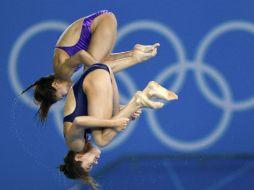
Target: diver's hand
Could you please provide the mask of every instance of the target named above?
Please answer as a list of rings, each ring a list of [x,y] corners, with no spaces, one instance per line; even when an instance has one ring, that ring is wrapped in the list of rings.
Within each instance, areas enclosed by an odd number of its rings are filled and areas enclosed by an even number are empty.
[[[128,124],[130,120],[129,118],[119,118],[117,119],[112,119],[113,125],[114,126],[115,126],[117,131],[120,132],[118,131],[123,131],[126,127]]]
[[[154,48],[152,51],[148,52],[144,52],[140,50],[135,49],[134,51],[133,49],[133,55],[132,55],[134,59],[138,62],[142,62],[147,60],[155,56],[156,56],[157,52],[157,48]]]
[[[160,45],[159,43],[156,43],[152,45],[148,45],[136,44],[133,49],[135,50],[139,50],[147,53],[148,52],[154,51],[153,50],[158,48]]]
[[[135,120],[135,119],[139,118],[142,112],[142,109],[138,109],[138,110],[133,113],[132,113],[130,118],[131,120]]]

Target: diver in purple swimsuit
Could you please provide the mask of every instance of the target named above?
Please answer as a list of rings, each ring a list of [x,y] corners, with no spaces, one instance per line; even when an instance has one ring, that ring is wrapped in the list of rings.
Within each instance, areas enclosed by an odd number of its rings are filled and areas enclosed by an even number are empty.
[[[114,73],[154,57],[157,53],[158,44],[143,46],[145,45],[136,44],[132,50],[126,52],[116,53],[111,53],[114,46],[117,34],[117,21],[113,13],[106,10],[102,10],[83,18],[81,18],[71,24],[62,34],[58,40],[54,52],[53,62],[54,74],[49,75],[41,78],[35,82],[22,92],[22,94],[34,86],[34,98],[40,107],[37,113],[41,121],[44,122],[50,107],[56,102],[66,96],[72,84],[71,77],[75,71],[83,65],[86,67],[96,63],[103,63],[109,66]]]

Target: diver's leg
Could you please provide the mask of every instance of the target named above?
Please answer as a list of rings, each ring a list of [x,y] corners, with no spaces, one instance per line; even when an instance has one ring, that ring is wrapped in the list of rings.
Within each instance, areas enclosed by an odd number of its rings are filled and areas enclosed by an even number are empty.
[[[91,40],[89,44],[88,51],[97,61],[102,62],[110,55],[114,46],[116,40],[117,30],[117,21],[113,13],[105,13],[101,15],[100,15],[94,19],[91,25],[92,35]]]
[[[88,103],[88,115],[93,116],[99,118],[106,119],[113,118],[111,119],[124,118],[130,118],[132,114],[137,110],[143,107],[147,107],[155,109],[163,107],[163,103],[157,102],[153,102],[146,97],[143,92],[139,91],[135,94],[127,105],[119,112],[112,118],[113,104],[113,91],[112,87],[111,78],[107,71],[99,69],[88,74],[88,75],[85,79],[83,88],[87,95]],[[93,136],[97,145],[104,146],[110,143],[118,131],[122,130],[122,128],[117,128],[117,130],[110,128],[105,129],[92,129]]]
[[[88,108],[88,114],[89,116],[93,116],[102,119],[108,119],[112,118],[113,104],[113,93],[111,79],[109,74],[107,70],[97,69],[88,74],[85,79],[83,83],[83,89],[87,96]],[[103,130],[100,128],[94,128],[96,129],[92,129],[92,134],[97,145],[102,146],[105,144],[104,135],[102,134]],[[111,133],[107,134],[107,139],[109,140],[113,139],[113,137],[118,133],[113,129],[112,128]]]

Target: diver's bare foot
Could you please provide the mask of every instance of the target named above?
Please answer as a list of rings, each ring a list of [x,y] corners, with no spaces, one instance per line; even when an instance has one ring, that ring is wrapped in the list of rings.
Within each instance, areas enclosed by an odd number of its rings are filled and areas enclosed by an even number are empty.
[[[153,50],[153,49],[158,47],[161,45],[158,43],[156,43],[152,45],[146,45],[136,44],[134,47],[134,49],[139,50],[145,52],[149,52]]]
[[[154,81],[150,81],[152,82],[149,82],[147,86],[143,91],[146,96],[150,98],[160,98],[168,101],[173,100],[179,99],[178,98],[178,96],[173,92],[168,90],[160,85],[156,82]]]
[[[148,99],[148,98],[143,92],[139,91],[137,91],[137,92],[134,96],[134,100],[138,107],[146,107],[156,109],[162,108],[164,105],[163,103],[159,102],[154,102]]]

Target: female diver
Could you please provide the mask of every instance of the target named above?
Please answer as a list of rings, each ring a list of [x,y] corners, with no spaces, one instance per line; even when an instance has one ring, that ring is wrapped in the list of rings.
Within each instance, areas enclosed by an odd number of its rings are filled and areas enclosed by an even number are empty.
[[[107,65],[98,63],[91,65],[69,91],[67,97],[64,110],[64,133],[65,141],[69,149],[68,153],[64,160],[65,163],[60,166],[60,169],[68,178],[79,179],[92,186],[96,190],[97,184],[93,178],[89,176],[89,172],[94,164],[96,164],[101,152],[98,148],[92,146],[89,142],[92,134],[93,139],[98,146],[103,147],[109,144],[119,131],[124,130],[133,114],[135,119],[140,113],[138,110],[144,107],[155,109],[161,108],[164,104],[160,102],[156,102],[149,100],[152,98],[160,98],[168,101],[177,99],[177,95],[172,92],[167,90],[154,81],[149,82],[146,88],[142,92],[138,91],[124,108],[119,109],[119,94],[116,82],[112,70]]]
[[[81,18],[71,24],[62,34],[58,40],[54,52],[53,62],[54,74],[41,78],[35,82],[22,92],[22,94],[34,86],[34,98],[36,102],[40,107],[38,111],[39,118],[43,123],[52,104],[53,104],[65,96],[71,86],[71,77],[73,74],[82,64],[87,67],[95,63],[104,63],[111,67],[114,73],[151,58],[156,55],[159,44],[145,46],[138,44],[135,45],[133,50],[131,51],[114,54],[111,53],[115,43],[117,32],[117,21],[113,13],[106,10],[102,10],[83,18]]]

